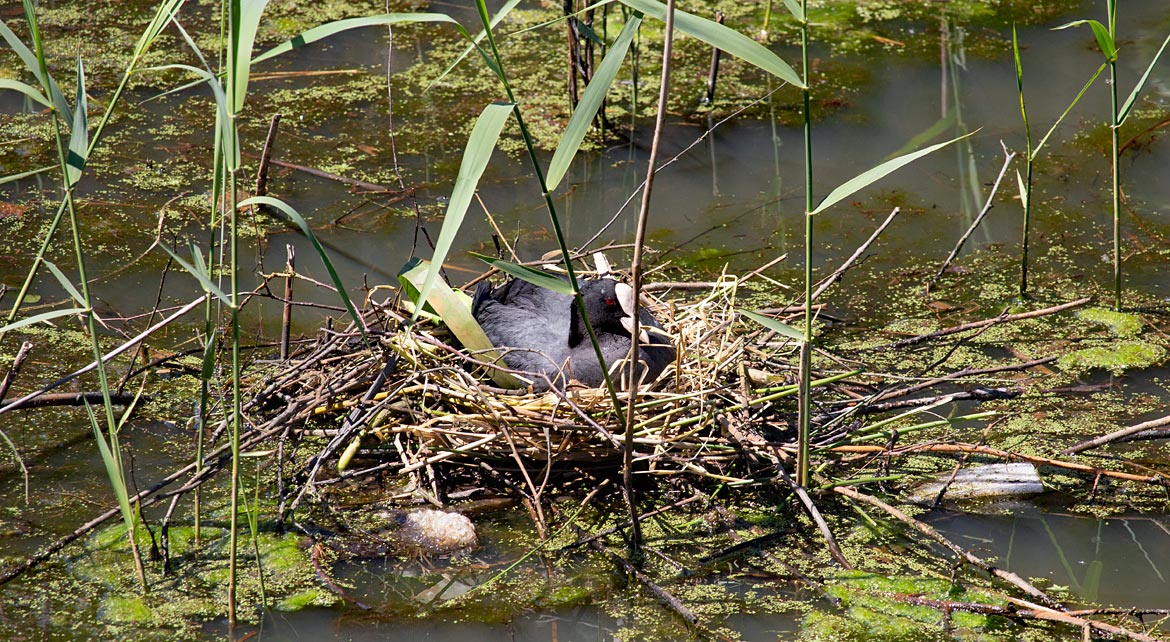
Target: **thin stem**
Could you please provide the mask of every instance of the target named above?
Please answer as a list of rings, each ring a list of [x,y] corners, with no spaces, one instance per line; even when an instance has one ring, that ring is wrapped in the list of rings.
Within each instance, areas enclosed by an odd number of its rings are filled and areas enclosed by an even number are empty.
[[[568,279],[572,286],[576,305],[587,330],[602,372],[606,387],[612,401],[614,414],[620,422],[623,418],[620,401],[617,395],[615,386],[605,365],[605,361],[593,327],[589,321],[583,298],[580,292],[570,253],[546,180],[544,172],[540,165],[535,148],[535,144],[525,123],[517,100],[508,81],[502,59],[499,53],[484,2],[476,2],[490,48],[500,75],[501,80],[509,101],[513,106],[513,111],[541,190],[567,274]]]
[[[633,316],[634,324],[631,333],[631,346],[628,360],[630,365],[639,363],[640,309],[640,296],[642,276],[642,259],[651,197],[655,176],[669,93],[673,39],[675,0],[667,0],[662,66],[657,110],[645,183],[637,223],[631,270],[634,305]],[[623,454],[623,483],[626,494],[632,528],[629,543],[631,559],[636,560],[640,558],[642,537],[636,506],[633,479],[633,459],[637,388],[637,369],[631,365],[625,434],[625,446]]]
[[[811,355],[813,343],[813,299],[812,295],[813,285],[812,263],[813,259],[813,217],[811,213],[814,209],[811,128],[811,83],[809,73],[807,0],[801,0],[802,19],[801,26],[802,75],[806,87],[802,90],[804,121],[805,185],[806,200],[804,221],[805,225],[804,262],[805,273],[804,340],[801,346],[799,371],[800,381],[798,432],[797,482],[801,486],[807,486],[809,478],[809,450],[811,411]]]
[[[1119,160],[1120,149],[1119,142],[1119,132],[1116,60],[1109,60],[1110,75],[1111,119],[1112,165],[1112,197],[1113,219],[1113,261],[1114,307],[1117,312],[1122,310],[1122,283],[1121,260],[1120,223]],[[1108,26],[1111,39],[1116,42],[1115,22],[1116,14],[1116,0],[1107,0]]]

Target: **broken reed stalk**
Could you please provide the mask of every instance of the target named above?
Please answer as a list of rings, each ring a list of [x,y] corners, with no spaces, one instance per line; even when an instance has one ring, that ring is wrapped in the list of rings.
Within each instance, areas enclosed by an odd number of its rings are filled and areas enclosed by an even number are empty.
[[[567,86],[570,110],[575,109],[579,101],[578,86],[578,44],[579,36],[576,29],[574,13],[574,0],[562,0],[562,13],[565,18],[566,28],[568,61]]]
[[[722,51],[716,47],[712,49],[711,59],[707,83],[705,102],[709,105],[713,103],[714,99],[719,71],[720,61]],[[722,11],[716,10],[715,15],[715,22],[718,24],[724,24],[725,20],[725,16]]]
[[[0,382],[0,405],[1,405],[15,377],[18,373],[24,361],[33,348],[33,344],[28,341],[24,341],[15,356],[12,363],[8,369],[2,382]]]
[[[293,299],[293,283],[295,272],[296,253],[293,244],[286,244],[286,273],[284,288],[284,299],[282,307],[282,317],[280,347],[280,361],[288,360],[289,353]]]
[[[277,113],[271,117],[270,125],[260,158],[256,178],[254,193],[258,196],[267,195],[267,186],[271,161],[271,155],[281,118],[281,114]]]

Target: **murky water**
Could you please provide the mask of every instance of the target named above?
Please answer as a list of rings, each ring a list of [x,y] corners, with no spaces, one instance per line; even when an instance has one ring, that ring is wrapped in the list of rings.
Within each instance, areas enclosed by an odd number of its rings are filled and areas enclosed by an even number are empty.
[[[1001,141],[1015,151],[1023,146],[1010,50],[990,58],[972,56],[945,82],[938,61],[901,56],[896,49],[839,61],[864,70],[864,80],[843,106],[828,110],[815,128],[817,194],[872,166],[958,107],[965,127],[980,130],[967,149],[947,150],[905,169],[820,217],[815,262],[831,269],[865,239],[896,203],[904,212],[874,248],[865,269],[876,274],[898,267],[909,253],[942,261],[977,209],[1002,162]],[[791,255],[774,273],[784,279],[801,263],[802,167],[801,132],[752,120],[732,120],[684,153],[703,133],[702,121],[675,122],[665,135],[664,156],[682,155],[657,178],[651,218],[651,244],[659,259],[716,272],[726,263],[735,271],[749,270],[785,252]],[[1024,576],[1047,578],[1087,600],[1122,606],[1170,608],[1170,523],[1164,515],[1093,520],[1026,506],[1006,517],[936,514],[933,523],[953,538]],[[23,505],[21,475],[6,464],[3,504],[12,509],[2,542],[8,555],[26,554],[109,504],[105,475],[91,447],[67,448],[90,439],[89,427],[70,411],[41,411],[0,425],[30,456],[31,504]],[[1106,281],[1109,226],[1107,139],[1099,130],[1108,110],[1106,86],[1098,82],[1051,141],[1037,183],[1043,195],[1034,228],[1037,248],[1067,242],[1091,280]],[[632,605],[625,620],[611,608],[585,606],[567,610],[517,614],[508,624],[375,621],[354,609],[318,610],[268,617],[258,633],[265,640],[374,640],[416,637],[434,640],[607,640],[637,619]],[[274,179],[274,190],[312,218],[345,283],[390,283],[416,243],[414,218],[392,215],[336,181],[293,173]],[[616,219],[594,245],[631,242],[636,201],[622,209],[645,173],[649,131],[643,126],[633,142],[577,161],[556,199],[571,245],[582,245],[609,219]],[[1022,31],[1030,118],[1042,135],[1099,63],[1088,29],[1053,31],[1046,28],[1088,14],[1086,10]],[[531,258],[555,248],[546,214],[527,162],[496,153],[479,194],[522,257]],[[1156,137],[1123,158],[1128,206],[1127,243],[1164,248],[1170,233],[1170,147]],[[1170,11],[1162,0],[1130,0],[1121,7],[1118,30],[1125,35],[1119,85],[1127,93],[1170,28]],[[107,276],[98,285],[103,307],[123,313],[151,308],[158,289],[158,255],[141,267]],[[1017,244],[1021,215],[1010,175],[968,250]],[[287,64],[296,69],[378,65],[385,55],[358,36],[348,36],[327,47],[312,48]],[[63,625],[56,609],[83,618],[96,617],[94,604],[45,598],[44,617],[16,626],[23,639],[86,639],[100,635]],[[444,203],[455,174],[429,173],[431,163],[449,165],[462,149],[437,143],[434,158],[402,158],[419,181],[417,200],[424,206]],[[182,435],[177,426],[137,427],[135,469],[144,481],[175,464],[161,445]],[[801,616],[786,616],[735,616],[722,623],[749,640],[797,639]],[[401,574],[410,568],[368,562],[338,569],[340,575],[357,583],[362,600],[401,606],[401,599],[371,578]],[[283,266],[285,243],[298,247],[299,269],[323,280],[326,274],[300,235],[270,234],[260,263],[265,272]],[[1136,254],[1126,264],[1127,281],[1143,291],[1170,298],[1170,279],[1156,254]],[[491,227],[482,216],[470,216],[453,252],[453,281],[462,269],[481,271],[464,250],[490,250]],[[153,210],[178,194],[164,190],[118,206],[141,209],[136,228],[120,232],[134,255],[151,243]],[[1145,95],[1164,110],[1170,98],[1170,62],[1164,62],[1152,75]],[[164,162],[170,140],[152,137],[134,163]],[[192,280],[177,276],[163,287],[164,299],[181,301],[194,292]],[[0,281],[17,284],[27,265],[8,254],[0,264]],[[63,293],[45,276],[36,291],[50,301]],[[258,305],[257,326],[275,328],[276,314]],[[303,288],[297,298],[334,303],[332,295]],[[33,188],[27,183],[0,187],[4,199]],[[3,589],[22,601],[35,593],[24,585]],[[0,93],[0,110],[17,111],[19,103]],[[1137,380],[1132,385],[1164,396],[1164,390]],[[433,215],[425,221],[433,239],[440,224]],[[364,111],[362,126],[384,126]],[[42,357],[34,369],[52,370],[51,359]],[[298,320],[306,329],[316,326],[316,316]],[[353,124],[321,122],[324,131]],[[219,625],[208,625],[208,637],[220,637]]]

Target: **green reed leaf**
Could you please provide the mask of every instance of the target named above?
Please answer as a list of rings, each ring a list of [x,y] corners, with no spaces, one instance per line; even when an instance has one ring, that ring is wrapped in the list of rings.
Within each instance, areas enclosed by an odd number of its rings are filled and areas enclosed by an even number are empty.
[[[1124,102],[1118,113],[1117,127],[1123,124],[1127,118],[1150,75],[1152,70],[1170,43],[1170,35],[1168,35],[1142,75],[1127,99]]]
[[[635,15],[630,18],[605,56],[582,95],[569,121],[551,160],[546,178],[547,189],[552,192],[562,180],[616,76],[642,19]]]
[[[763,326],[784,336],[800,341],[805,341],[804,333],[796,329],[789,325],[775,319],[745,310],[740,310],[739,313],[749,319]]]
[[[535,285],[561,294],[574,295],[573,285],[566,280],[549,273],[477,253],[471,252],[470,254],[509,275]]]
[[[713,21],[676,9],[674,25],[677,29],[712,46],[739,58],[799,88],[805,88],[805,84],[788,64],[764,46],[748,37],[730,28]],[[624,4],[635,10],[664,22],[666,17],[666,6],[654,0],[619,0]]]
[[[75,301],[84,308],[88,308],[88,303],[82,295],[58,267],[50,261],[44,260],[45,265],[60,284]]]
[[[18,328],[34,324],[51,320],[60,317],[86,313],[89,308],[69,308],[71,309],[49,311],[25,318],[10,324],[0,327],[0,334],[5,334],[10,331]]]
[[[477,120],[466,145],[458,175],[447,208],[428,272],[421,288],[411,319],[415,320],[426,301],[453,242],[462,224],[480,179],[494,150],[500,134],[514,107],[512,103],[496,102],[486,106]]]
[[[817,214],[906,165],[920,158],[975,134],[977,130],[961,136],[923,149],[915,152],[894,158],[866,171],[841,185],[832,191],[810,214]]]
[[[1097,20],[1090,19],[1073,21],[1054,28],[1052,30],[1061,30],[1087,24],[1092,30],[1100,48],[1107,61],[1114,62],[1117,60],[1117,50],[1113,39],[1107,27]]]
[[[40,91],[28,84],[10,79],[0,78],[0,90],[13,90],[21,92],[36,102],[47,108],[53,108],[52,102],[43,95]]]
[[[89,148],[87,103],[84,67],[80,54],[77,59],[77,86],[76,103],[66,159],[66,175],[69,186],[75,185],[81,179],[87,160]]]
[[[19,56],[26,67],[38,80],[43,88],[47,90],[52,103],[62,119],[73,120],[72,112],[61,90],[53,78],[44,74],[35,53],[27,47],[5,23],[0,20],[0,35],[8,44],[11,49]]]

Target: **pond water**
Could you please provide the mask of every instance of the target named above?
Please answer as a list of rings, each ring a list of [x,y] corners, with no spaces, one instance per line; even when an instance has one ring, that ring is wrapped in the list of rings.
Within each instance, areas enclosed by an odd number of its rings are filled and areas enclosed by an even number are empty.
[[[1003,161],[1001,142],[1016,151],[1023,147],[1013,65],[1001,24],[990,37],[1001,44],[994,55],[953,52],[964,64],[942,70],[937,57],[911,56],[895,45],[855,55],[817,51],[858,78],[839,103],[824,108],[814,132],[817,195],[885,159],[947,115],[954,119],[943,136],[978,129],[968,147],[955,147],[913,164],[819,217],[814,260],[825,274],[849,256],[896,204],[903,211],[831,302],[845,314],[856,293],[896,285],[907,263],[939,264],[977,212]],[[650,221],[655,261],[687,267],[700,279],[724,269],[744,273],[786,252],[790,257],[768,274],[795,287],[802,256],[803,171],[800,130],[754,119],[731,119],[693,147],[711,120],[674,118],[663,137],[664,157],[680,156],[657,177]],[[929,520],[950,537],[1025,577],[1045,578],[1084,599],[1107,605],[1170,609],[1170,518],[1161,513],[1093,520],[1038,501],[995,515],[937,512]],[[34,551],[110,505],[109,490],[83,414],[65,410],[44,410],[0,418],[0,427],[25,453],[32,493],[26,506],[21,471],[4,460],[2,544],[8,562]],[[1033,252],[1063,246],[1089,282],[1109,282],[1110,218],[1106,84],[1098,81],[1055,134],[1039,169]],[[505,624],[443,614],[421,621],[339,608],[266,616],[254,639],[274,641],[426,638],[430,640],[605,640],[636,628],[646,602],[609,586],[611,604],[514,613]],[[282,170],[271,189],[308,216],[345,282],[360,297],[360,284],[394,283],[399,269],[420,243],[411,213],[327,178]],[[159,284],[160,253],[122,269],[153,241],[155,210],[201,185],[132,192],[95,181],[84,185],[91,208],[132,211],[125,228],[102,231],[121,243],[119,250],[94,256],[102,312],[128,315],[151,309],[157,296],[171,304],[189,301],[198,286],[181,275]],[[579,246],[612,219],[593,246],[632,241],[639,186],[648,158],[650,127],[642,122],[630,142],[579,158],[555,197],[571,246]],[[1126,282],[1136,291],[1170,300],[1165,256],[1170,236],[1170,147],[1154,133],[1124,155]],[[1021,28],[1029,115],[1035,132],[1046,132],[1101,59],[1088,28],[1053,31],[1052,26],[1104,11],[1088,2],[1046,22]],[[521,257],[530,260],[556,247],[528,161],[497,151],[478,193]],[[113,634],[96,625],[98,603],[39,592],[33,575],[0,588],[0,602],[23,606],[0,611],[0,631],[15,640],[103,639]],[[1130,0],[1122,4],[1117,25],[1123,40],[1119,77],[1124,98],[1170,29],[1170,7],[1162,0]],[[401,157],[433,239],[463,145],[459,137],[438,136],[426,153]],[[400,613],[425,587],[402,585],[422,566],[379,561],[343,564],[334,570],[374,612]],[[295,53],[281,69],[365,68],[376,77],[386,54],[365,36],[349,35]],[[1007,176],[991,213],[967,246],[967,252],[1018,247],[1021,212],[1012,176]],[[134,425],[134,470],[142,485],[177,464],[166,444],[186,437],[176,424]],[[802,613],[732,616],[717,624],[748,640],[800,640]],[[465,225],[452,252],[450,274],[456,284],[483,270],[465,251],[493,252],[490,225],[477,209]],[[303,236],[278,230],[268,234],[257,262],[262,272],[283,267],[286,243],[297,247],[298,270],[324,281],[328,277]],[[209,145],[197,135],[142,132],[129,171],[149,171],[185,145]],[[1153,71],[1141,106],[1152,125],[1170,111],[1170,60]],[[386,127],[377,109],[364,106],[313,125],[322,134]],[[1129,393],[1168,397],[1161,370],[1117,381]],[[0,250],[0,282],[19,287],[30,253]],[[471,560],[496,569],[524,552],[490,540]],[[713,576],[736,591],[785,593],[773,584],[730,572]],[[492,575],[439,561],[425,568],[471,586]],[[250,311],[255,330],[271,335],[279,323],[279,309],[262,303]],[[0,200],[22,202],[44,185],[25,181],[0,186]],[[50,276],[41,276],[34,291],[47,302],[65,296]],[[331,293],[300,288],[297,298],[337,305]],[[29,370],[54,374],[62,364],[41,354]],[[160,117],[186,96],[142,106]],[[901,27],[903,37],[938,39],[939,31]],[[20,102],[0,92],[1,113],[19,112]],[[227,628],[213,620],[202,632],[209,639],[221,638]],[[289,135],[289,154],[306,156],[297,146],[317,144]],[[308,332],[321,318],[308,313],[296,322]],[[393,66],[404,70],[413,59],[412,44]],[[431,10],[459,12],[464,6],[436,2]],[[961,43],[963,25],[951,24],[950,39]],[[795,296],[778,289],[781,304]]]

